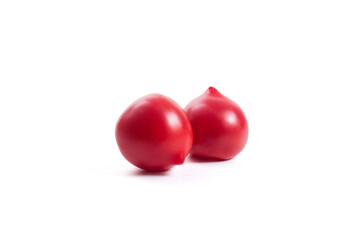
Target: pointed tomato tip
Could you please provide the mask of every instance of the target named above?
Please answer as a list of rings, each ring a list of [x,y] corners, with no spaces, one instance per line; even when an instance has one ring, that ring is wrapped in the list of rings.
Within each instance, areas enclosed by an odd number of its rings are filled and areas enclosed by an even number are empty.
[[[221,93],[214,87],[210,86],[207,90],[206,93],[213,95],[221,95]]]
[[[179,155],[175,157],[174,162],[175,165],[182,165],[184,163],[185,159],[186,158],[182,155]]]
[[[216,88],[212,86],[211,85],[208,89],[209,92],[218,92]]]

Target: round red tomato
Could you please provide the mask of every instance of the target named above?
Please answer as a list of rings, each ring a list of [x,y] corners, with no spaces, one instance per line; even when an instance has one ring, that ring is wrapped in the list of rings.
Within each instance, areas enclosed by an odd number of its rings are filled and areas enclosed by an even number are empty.
[[[149,171],[164,171],[169,169],[175,165],[179,165],[183,163],[190,150],[192,145],[193,135],[191,125],[183,109],[173,100],[165,96],[158,94],[150,94],[139,99],[129,106],[120,117],[116,125],[116,138],[120,151],[127,160],[134,165],[142,169]]]
[[[210,87],[204,94],[196,98],[187,105],[185,110],[193,128],[193,145],[190,154],[198,157],[225,160],[232,158],[242,151],[248,139],[248,126],[246,118],[243,112],[235,102],[224,96],[218,91],[214,87]]]

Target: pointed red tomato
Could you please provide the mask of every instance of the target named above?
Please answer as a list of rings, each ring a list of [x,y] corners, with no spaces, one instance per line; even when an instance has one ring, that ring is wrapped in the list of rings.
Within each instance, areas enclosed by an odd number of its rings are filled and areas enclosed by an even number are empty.
[[[192,145],[193,135],[191,125],[183,109],[173,100],[165,96],[158,94],[150,94],[139,99],[129,106],[120,117],[116,125],[116,138],[120,151],[127,160],[134,165],[142,169],[149,171],[164,171],[169,169],[176,165],[184,164],[183,163],[190,150]]]
[[[196,98],[187,105],[185,110],[193,128],[193,136],[194,134],[193,145],[190,154],[198,157],[225,160],[232,158],[242,151],[248,139],[248,124],[244,113],[236,103],[223,95],[213,87],[210,87],[204,94]]]

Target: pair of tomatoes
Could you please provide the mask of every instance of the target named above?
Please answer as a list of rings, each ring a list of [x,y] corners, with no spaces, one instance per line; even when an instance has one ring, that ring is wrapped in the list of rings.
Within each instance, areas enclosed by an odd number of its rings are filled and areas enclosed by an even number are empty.
[[[142,169],[149,171],[164,171],[169,169],[176,165],[182,164],[189,153],[196,157],[223,160],[231,159],[243,149],[247,141],[248,135],[248,125],[244,113],[236,103],[223,95],[213,87],[209,87],[207,91],[202,95],[193,100],[185,107],[185,111],[173,100],[165,96],[158,94],[150,94],[139,99],[129,106],[120,117],[116,125],[116,138],[120,151],[127,160],[134,165]]]

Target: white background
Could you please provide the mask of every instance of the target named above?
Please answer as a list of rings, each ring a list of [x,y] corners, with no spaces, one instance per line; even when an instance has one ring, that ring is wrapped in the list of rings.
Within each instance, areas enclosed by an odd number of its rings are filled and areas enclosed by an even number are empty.
[[[196,1],[135,1],[4,1],[0,1],[0,239],[285,239],[360,239],[360,106],[360,5],[359,1]],[[127,106],[141,96],[155,92],[169,96],[183,106],[206,90],[211,85],[240,105],[248,118],[250,132],[247,147],[234,159],[229,161],[200,163],[187,159],[184,165],[175,167],[165,174],[146,174],[125,161],[117,147],[114,134],[116,120]]]

